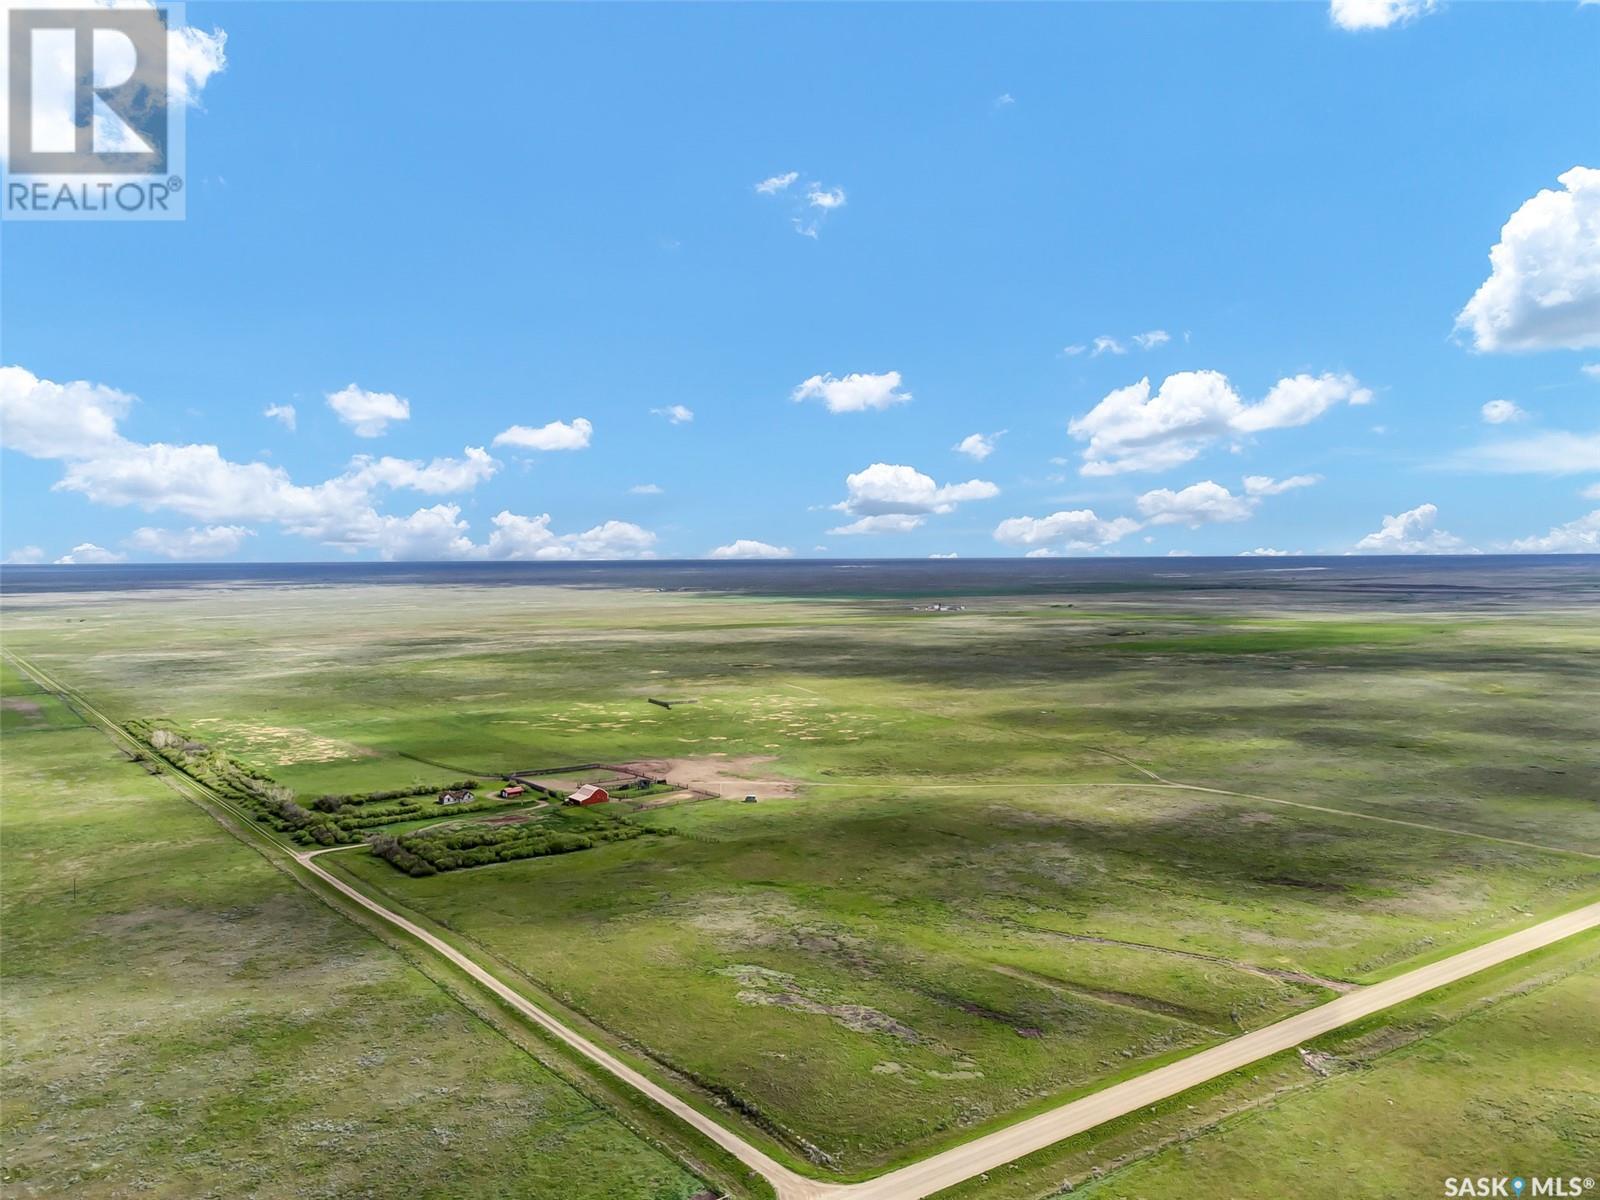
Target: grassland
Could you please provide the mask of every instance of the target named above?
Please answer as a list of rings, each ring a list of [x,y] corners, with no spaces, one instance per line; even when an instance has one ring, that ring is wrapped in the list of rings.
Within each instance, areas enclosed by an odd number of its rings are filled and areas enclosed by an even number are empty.
[[[82,728],[6,737],[3,760],[4,964],[3,1181],[9,1197],[572,1196],[606,1200],[619,1195],[681,1200],[700,1189],[694,1178],[503,1037],[383,944],[330,910],[111,748],[100,734]]]
[[[1233,608],[1210,597],[1116,602],[1103,596],[969,598],[962,613],[925,614],[904,600],[740,598],[576,590],[387,587],[50,600],[15,610],[8,639],[123,719],[171,719],[305,795],[382,789],[575,763],[687,757],[749,763],[797,788],[753,806],[706,799],[631,817],[676,833],[414,880],[358,849],[322,859],[442,927],[776,1147],[848,1177],[904,1160],[1177,1051],[1226,1038],[1332,994],[1600,895],[1600,766],[1593,760],[1599,631],[1582,611]],[[669,711],[645,703],[652,694],[698,701]]]

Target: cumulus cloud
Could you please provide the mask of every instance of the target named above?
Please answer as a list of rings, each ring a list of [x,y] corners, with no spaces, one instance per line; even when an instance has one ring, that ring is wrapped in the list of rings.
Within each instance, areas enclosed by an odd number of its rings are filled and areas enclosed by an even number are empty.
[[[1576,166],[1558,177],[1564,191],[1542,189],[1515,212],[1502,228],[1500,240],[1490,251],[1491,274],[1456,317],[1456,330],[1467,333],[1478,351],[1533,351],[1557,349],[1585,349],[1600,346],[1600,169]]]
[[[845,534],[869,534],[908,531],[920,526],[928,515],[952,512],[961,502],[991,498],[1000,492],[992,482],[976,479],[957,484],[939,485],[929,476],[909,466],[879,462],[846,477],[847,498],[832,508],[857,519],[830,532]]]
[[[297,415],[295,407],[291,404],[269,404],[263,411],[263,416],[280,422],[290,432],[296,431],[297,421]]]
[[[811,376],[792,390],[791,397],[796,403],[815,398],[821,399],[830,412],[853,412],[884,409],[911,401],[913,395],[901,388],[902,378],[899,371],[890,371],[879,374],[851,373],[841,379],[829,373]]]
[[[1109,520],[1101,519],[1091,508],[1056,512],[1041,518],[1023,516],[1002,520],[994,531],[994,539],[1005,546],[1032,548],[1030,557],[1047,557],[1063,549],[1086,551],[1099,549],[1112,544],[1141,528],[1140,523],[1128,517],[1119,517]]]
[[[708,557],[715,559],[786,558],[792,556],[793,551],[789,547],[779,546],[752,539],[738,539],[730,543],[717,547],[709,552]]]
[[[1494,399],[1483,404],[1480,411],[1483,421],[1490,424],[1499,424],[1524,419],[1528,414],[1512,401],[1503,399]]]
[[[655,534],[632,523],[612,520],[575,534],[559,535],[550,530],[550,514],[528,517],[502,511],[493,518],[493,530],[485,550],[486,557],[493,559],[528,560],[567,559],[616,559],[646,557],[651,554],[656,540]]]
[[[92,543],[85,542],[75,546],[66,554],[55,560],[55,565],[90,565],[118,563],[126,561],[127,555],[112,551]]]
[[[482,447],[467,447],[461,458],[438,457],[428,463],[385,456],[376,460],[362,455],[354,460],[345,478],[364,490],[379,486],[408,489],[430,494],[448,494],[471,490],[494,475],[499,465]]]
[[[5,564],[14,565],[30,565],[43,563],[46,557],[45,552],[38,546],[28,545],[16,549],[7,554],[3,560]]]
[[[121,440],[117,423],[130,412],[134,397],[107,386],[80,381],[60,384],[40,379],[21,367],[0,367],[0,439],[5,447],[38,458],[86,457],[114,448]]]
[[[339,391],[327,394],[327,403],[341,421],[360,437],[371,438],[383,435],[391,422],[408,421],[410,414],[409,401],[390,393],[370,392],[352,383]]]
[[[1332,22],[1340,28],[1351,31],[1365,31],[1383,29],[1407,23],[1436,10],[1438,0],[1331,0],[1329,14]]]
[[[498,465],[482,447],[467,447],[460,458],[440,457],[427,462],[358,455],[342,474],[313,485],[296,484],[284,469],[263,462],[235,463],[210,444],[139,443],[120,436],[115,425],[134,398],[98,384],[52,384],[16,367],[0,371],[0,424],[8,447],[63,463],[63,475],[54,488],[81,494],[94,503],[174,512],[211,526],[178,534],[152,528],[135,534],[137,547],[161,554],[164,547],[215,546],[234,536],[232,527],[271,522],[289,533],[349,552],[372,550],[384,558],[627,557],[650,554],[656,535],[629,523],[611,521],[576,534],[558,534],[549,529],[549,516],[526,517],[502,511],[487,543],[473,543],[457,506],[440,504],[405,515],[379,513],[373,502],[380,491],[402,489],[437,494],[466,491],[495,474]],[[67,556],[83,563],[96,549],[79,547]],[[587,440],[587,421],[562,428]]]
[[[1196,529],[1203,524],[1244,521],[1254,513],[1255,502],[1247,497],[1234,495],[1225,487],[1207,479],[1176,492],[1164,488],[1145,492],[1136,502],[1139,513],[1153,525],[1182,524]]]
[[[831,534],[846,535],[869,535],[910,532],[921,526],[927,519],[923,515],[899,513],[887,513],[878,515],[863,517],[847,524],[832,528],[827,532]]]
[[[1355,546],[1357,552],[1391,554],[1472,553],[1471,549],[1459,538],[1436,527],[1437,507],[1431,503],[1426,503],[1397,515],[1384,516],[1380,529],[1362,538]]]
[[[844,189],[837,187],[824,188],[819,184],[814,184],[809,185],[807,192],[807,203],[812,207],[827,211],[842,207],[847,203]]]
[[[1000,431],[990,434],[975,433],[969,435],[956,444],[952,449],[981,462],[992,454],[997,447],[998,440],[1006,431]]]
[[[493,445],[540,451],[563,451],[584,449],[590,445],[593,427],[589,420],[579,417],[568,423],[556,420],[537,428],[515,424],[493,438]]]
[[[125,542],[130,548],[177,560],[212,559],[223,557],[237,551],[247,537],[253,536],[253,531],[243,526],[228,525],[222,526],[191,527],[183,530],[172,530],[144,527],[137,529]]]
[[[1299,550],[1286,550],[1264,547],[1258,547],[1253,549],[1240,552],[1239,557],[1271,557],[1294,556],[1301,554]]]
[[[754,185],[754,190],[758,193],[764,195],[775,195],[786,190],[798,180],[800,174],[794,170],[766,178]]]
[[[1589,554],[1600,553],[1600,508],[1572,521],[1555,527],[1544,535],[1520,539],[1512,543],[1512,548],[1519,552],[1538,553],[1580,553]]]
[[[1338,403],[1367,404],[1372,394],[1348,374],[1300,375],[1280,380],[1259,403],[1245,404],[1222,374],[1214,371],[1190,371],[1169,375],[1153,395],[1148,377],[1107,394],[1091,411],[1069,423],[1069,433],[1084,443],[1082,475],[1098,476],[1169,468],[1190,461],[1219,440],[1307,424]]]
[[[1459,452],[1449,460],[1449,464],[1460,469],[1509,474],[1541,474],[1558,475],[1600,471],[1600,434],[1584,434],[1561,431],[1552,431],[1524,437],[1510,439],[1475,447]]]
[[[674,404],[663,408],[656,408],[651,410],[652,414],[663,416],[672,424],[691,423],[694,419],[694,414],[692,410],[681,404]]]
[[[1099,335],[1094,338],[1091,345],[1091,356],[1097,357],[1103,354],[1123,355],[1127,353],[1127,347],[1117,339],[1109,335]]]

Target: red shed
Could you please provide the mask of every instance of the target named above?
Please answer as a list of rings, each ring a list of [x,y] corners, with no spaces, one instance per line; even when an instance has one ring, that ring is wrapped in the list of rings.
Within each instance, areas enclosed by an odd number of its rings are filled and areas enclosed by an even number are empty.
[[[512,784],[500,790],[499,795],[502,798],[514,798],[525,794],[525,788],[517,784]]]
[[[609,794],[604,788],[590,784],[585,784],[568,796],[566,803],[570,805],[586,806],[608,802],[610,798]]]

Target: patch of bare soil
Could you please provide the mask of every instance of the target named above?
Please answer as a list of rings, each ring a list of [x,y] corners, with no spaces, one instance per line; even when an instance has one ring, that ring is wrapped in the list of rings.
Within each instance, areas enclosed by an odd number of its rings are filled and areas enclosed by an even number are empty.
[[[35,702],[13,697],[0,698],[0,708],[30,717],[38,717],[42,711],[40,706]]]
[[[755,795],[762,799],[793,795],[796,787],[795,781],[779,778],[761,769],[776,759],[771,756],[717,756],[639,760],[618,765],[624,769],[667,780],[677,786],[724,796]]]
[[[739,964],[722,971],[742,984],[736,998],[743,1004],[776,1006],[804,1013],[827,1016],[851,1031],[866,1033],[883,1033],[910,1044],[920,1043],[922,1039],[914,1029],[889,1015],[865,1005],[825,1002],[805,993],[794,977],[785,973],[749,964]]]

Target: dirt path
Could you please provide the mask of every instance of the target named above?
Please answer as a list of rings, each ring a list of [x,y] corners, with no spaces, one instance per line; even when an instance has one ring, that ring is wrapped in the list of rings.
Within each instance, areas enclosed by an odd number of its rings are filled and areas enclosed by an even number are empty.
[[[797,785],[796,781],[766,774],[761,768],[776,760],[774,756],[748,756],[718,757],[702,756],[638,760],[616,764],[621,768],[658,778],[665,778],[672,784],[693,790],[731,797],[753,794],[763,799],[794,795]]]
[[[328,871],[315,861],[326,850],[299,851],[266,834],[263,839],[341,896],[439,955],[561,1042],[663,1108],[768,1180],[780,1200],[919,1200],[1097,1126],[1155,1104],[1204,1083],[1406,1001],[1600,925],[1600,902],[1593,903],[1322,1004],[865,1182],[844,1185],[810,1179],[788,1167],[525,998],[463,952]],[[199,782],[184,776],[168,775],[177,787],[243,840],[271,858],[260,842],[237,827],[237,821],[261,835],[238,809]],[[72,700],[119,745],[136,744],[121,727],[76,695],[14,656],[8,657],[44,687]]]

